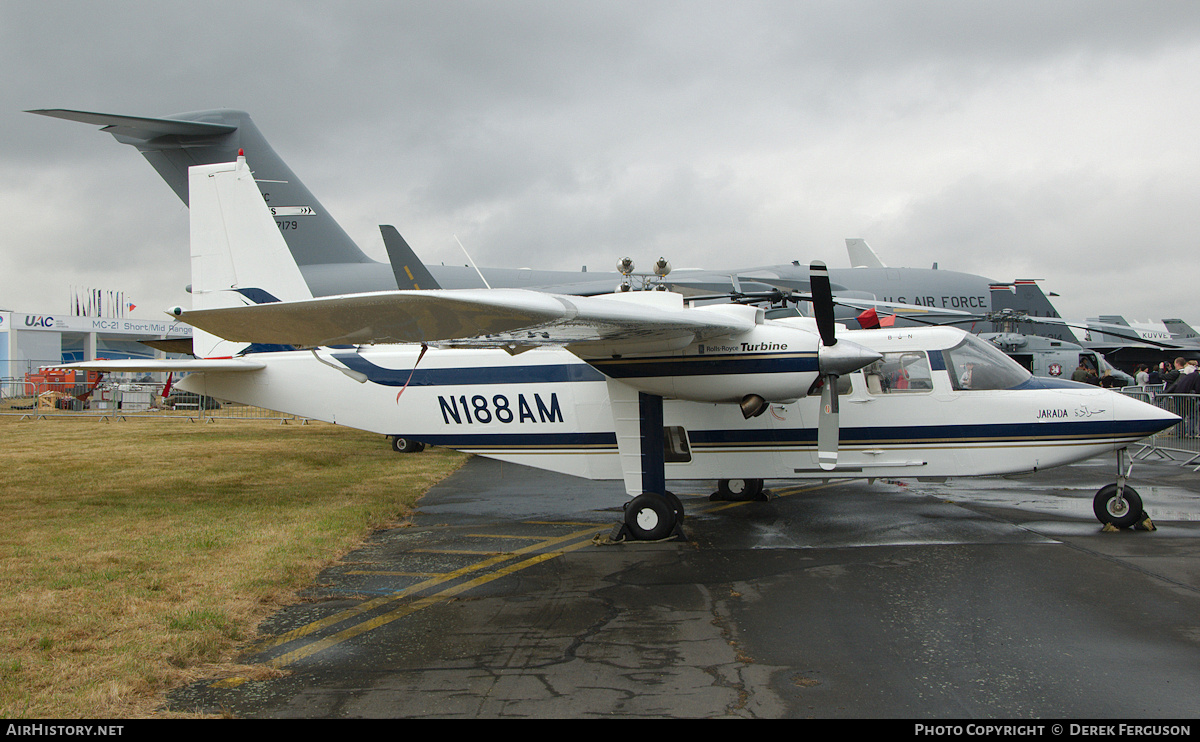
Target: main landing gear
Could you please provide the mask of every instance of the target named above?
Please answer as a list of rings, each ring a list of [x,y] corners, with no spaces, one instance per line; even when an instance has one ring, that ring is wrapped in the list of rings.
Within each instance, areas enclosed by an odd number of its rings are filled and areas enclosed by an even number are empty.
[[[684,509],[678,497],[669,491],[664,493],[645,492],[632,498],[625,503],[623,523],[616,527],[611,537],[612,541],[640,540],[647,541],[657,541],[675,537],[686,538],[681,528],[684,517]]]
[[[624,507],[623,522],[615,528],[610,538],[614,541],[634,540],[657,541],[675,537],[686,538],[682,530],[685,513],[681,502],[677,496],[668,491],[664,493],[645,492],[627,501]],[[717,491],[710,496],[711,501],[740,501],[767,500],[767,495],[762,479],[718,479]]]
[[[1117,481],[1102,488],[1095,495],[1093,505],[1094,512],[1099,521],[1104,524],[1104,531],[1128,528],[1151,531],[1156,529],[1148,515],[1144,512],[1141,498],[1137,491],[1125,483],[1132,469],[1132,463],[1125,448],[1117,450]]]
[[[717,484],[717,491],[710,496],[711,501],[741,501],[764,500],[768,499],[764,487],[764,479],[720,479]]]
[[[425,444],[421,442],[399,435],[390,436],[392,449],[399,453],[416,453],[424,450]]]

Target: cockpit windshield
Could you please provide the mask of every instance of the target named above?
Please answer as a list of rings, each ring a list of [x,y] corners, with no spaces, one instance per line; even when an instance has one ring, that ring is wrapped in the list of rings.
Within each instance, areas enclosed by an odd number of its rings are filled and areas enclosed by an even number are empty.
[[[968,334],[959,345],[952,349],[943,351],[953,388],[957,390],[991,390],[1012,388],[1025,382],[1032,376],[1029,372],[990,343]]]

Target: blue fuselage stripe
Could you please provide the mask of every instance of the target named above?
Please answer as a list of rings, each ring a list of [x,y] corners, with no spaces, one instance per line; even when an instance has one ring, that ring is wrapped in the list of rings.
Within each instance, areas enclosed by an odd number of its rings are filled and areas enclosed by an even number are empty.
[[[817,354],[812,353],[795,354],[764,354],[760,357],[750,354],[723,356],[683,356],[667,358],[627,359],[613,359],[593,360],[588,362],[611,378],[639,378],[749,374],[778,374],[816,372],[818,368]]]
[[[843,428],[840,432],[841,446],[882,445],[892,447],[910,447],[998,443],[1094,441],[1146,436],[1163,429],[1164,421],[1147,421],[1002,424],[963,426],[914,426]],[[519,449],[616,449],[616,436],[611,432],[581,433],[481,433],[424,434],[420,439],[425,443],[457,448],[500,447]],[[715,430],[688,429],[688,438],[694,450],[733,446],[754,447],[790,447],[805,448],[815,446],[818,432],[810,427],[760,430]]]
[[[353,370],[365,374],[370,382],[386,386],[444,386],[478,384],[557,383],[573,382],[604,381],[604,376],[586,364],[563,364],[453,368],[405,369],[392,369],[379,366],[354,353],[334,354],[334,358]]]
[[[395,369],[382,367],[355,353],[337,353],[332,356],[350,369],[364,374],[371,382],[386,386],[439,386],[483,384],[590,382],[604,381],[605,376],[620,379],[745,374],[784,374],[818,371],[816,354],[772,355],[759,358],[749,355],[710,358],[693,356],[672,358],[632,359],[609,359],[592,361],[588,363],[481,367]]]

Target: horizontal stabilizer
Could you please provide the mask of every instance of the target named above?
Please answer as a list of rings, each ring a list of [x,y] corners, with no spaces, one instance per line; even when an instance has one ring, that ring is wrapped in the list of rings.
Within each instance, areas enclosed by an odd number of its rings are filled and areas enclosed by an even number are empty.
[[[301,267],[345,264],[349,266],[376,265],[361,250],[273,149],[246,112],[232,109],[211,109],[178,113],[163,117],[145,117],[60,109],[35,109],[27,112],[97,126],[120,142],[135,148],[159,174],[185,204],[190,204],[188,173],[190,167],[231,162],[242,152],[252,165],[262,199],[271,204],[275,221],[296,263]],[[320,293],[342,293],[346,288],[324,289]]]
[[[163,136],[180,136],[195,137],[220,136],[236,131],[236,126],[176,119],[148,118],[61,109],[37,109],[26,112],[57,118],[105,127],[104,131],[119,136],[148,140]]]
[[[144,359],[100,360],[51,365],[42,367],[114,372],[237,372],[254,371],[264,368],[266,364],[260,361],[238,358],[226,359]]]

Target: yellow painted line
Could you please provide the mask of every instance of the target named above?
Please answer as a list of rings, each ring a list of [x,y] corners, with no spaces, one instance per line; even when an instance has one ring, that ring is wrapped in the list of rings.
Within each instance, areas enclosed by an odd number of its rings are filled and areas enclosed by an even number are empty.
[[[496,549],[486,550],[452,549],[434,549],[426,548],[424,549],[414,549],[407,553],[438,554],[464,555],[487,556],[491,556],[511,553],[494,550]]]
[[[445,601],[466,591],[529,567],[537,565],[566,553],[591,545],[590,540],[566,546],[555,551],[541,553],[463,583],[451,586],[435,595],[421,598],[382,615],[354,625],[323,639],[316,641],[267,661],[267,665],[278,668],[285,667],[297,661],[311,656],[324,650],[405,617],[432,605]]]
[[[391,571],[355,570],[353,571],[348,571],[344,574],[353,575],[394,576],[407,577],[443,577],[447,573],[435,572],[413,572]]]
[[[406,598],[420,591],[458,578],[534,551],[606,530],[612,526],[597,527],[593,527],[563,536],[550,539],[474,563],[420,582],[389,595],[371,599],[351,608],[272,637],[268,637],[259,643],[252,643],[248,649],[252,652],[259,652],[303,637],[361,614],[375,610],[386,605]],[[591,544],[590,540],[581,545]]]
[[[508,539],[515,540],[540,541],[543,537],[537,536],[511,535],[509,534],[467,534],[466,538],[493,539]],[[583,526],[588,524],[579,524]]]

